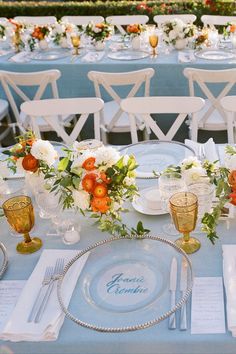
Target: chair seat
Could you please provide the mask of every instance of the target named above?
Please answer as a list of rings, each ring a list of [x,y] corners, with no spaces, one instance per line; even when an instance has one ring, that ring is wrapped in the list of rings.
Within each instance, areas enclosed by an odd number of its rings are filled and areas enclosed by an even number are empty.
[[[43,117],[37,117],[36,120],[37,124],[39,127],[40,131],[45,132],[52,131],[52,127],[48,124],[47,123]],[[20,117],[22,124],[25,129],[29,129],[30,127],[30,120],[28,119],[26,119],[26,114],[22,112],[20,112]],[[74,118],[74,115],[67,115],[61,117],[63,122],[63,125],[69,124]],[[52,115],[51,119],[53,120],[57,119],[57,117],[53,117]]]
[[[195,116],[195,120],[196,118],[199,123],[198,124],[199,129],[204,130],[216,131],[219,130],[225,130],[227,129],[227,125],[222,116],[217,110],[214,110],[205,123],[204,125],[204,122],[201,122],[201,119],[207,111],[211,106],[211,104],[209,100],[205,100],[205,105],[202,110],[196,113]]]
[[[112,119],[117,111],[119,110],[120,106],[114,101],[109,101],[111,102],[106,102],[104,105],[104,123],[106,128],[108,127]],[[130,128],[129,117],[127,113],[122,113],[121,115],[114,126],[110,131],[115,132],[130,132]],[[137,126],[137,129],[140,129],[141,124],[140,122],[140,126]]]
[[[9,105],[7,101],[6,100],[0,99],[0,120],[1,120],[8,114],[9,110]]]

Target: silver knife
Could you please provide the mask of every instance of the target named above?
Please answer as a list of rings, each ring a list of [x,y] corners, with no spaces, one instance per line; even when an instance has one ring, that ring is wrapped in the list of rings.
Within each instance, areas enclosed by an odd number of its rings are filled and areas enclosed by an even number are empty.
[[[172,259],[171,265],[170,278],[170,283],[169,288],[171,295],[171,309],[173,309],[176,303],[176,294],[177,276],[177,260],[174,256]],[[175,329],[176,327],[176,322],[175,313],[173,313],[169,318],[169,329]]]
[[[188,267],[186,259],[184,257],[182,258],[181,269],[180,286],[180,290],[182,294],[183,295],[187,288],[188,269]],[[180,330],[187,330],[187,323],[186,308],[186,304],[185,302],[181,308],[180,319]]]

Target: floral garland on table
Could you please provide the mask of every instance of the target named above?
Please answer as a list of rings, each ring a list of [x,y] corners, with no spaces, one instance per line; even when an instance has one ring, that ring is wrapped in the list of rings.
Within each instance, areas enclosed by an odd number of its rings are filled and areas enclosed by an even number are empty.
[[[87,36],[92,38],[92,40],[96,42],[101,41],[103,42],[105,39],[109,38],[112,32],[111,25],[105,22],[95,24],[92,22],[90,22],[85,28],[84,32]]]
[[[196,29],[196,26],[192,24],[187,24],[185,23],[180,19],[177,19],[177,18],[172,21],[167,21],[161,25],[163,32],[163,38],[164,42],[168,45],[176,45],[178,41],[186,39],[186,45],[188,41],[194,37]]]
[[[216,230],[223,208],[229,203],[236,206],[236,148],[228,145],[225,149],[226,156],[225,161],[225,167],[218,166],[217,162],[211,163],[207,160],[201,162],[195,157],[191,157],[182,161],[182,163],[178,166],[170,166],[164,171],[166,172],[181,173],[187,184],[199,182],[208,178],[209,182],[215,185],[215,189],[216,201],[211,211],[207,213],[205,213],[202,219],[202,231],[206,233],[210,241],[214,244],[217,238],[218,238]]]

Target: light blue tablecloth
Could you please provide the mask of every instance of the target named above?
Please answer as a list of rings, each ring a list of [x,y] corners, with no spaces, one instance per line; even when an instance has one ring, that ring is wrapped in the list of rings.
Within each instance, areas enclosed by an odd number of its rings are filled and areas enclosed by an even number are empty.
[[[188,302],[188,331],[182,331],[178,329],[172,331],[168,330],[168,321],[166,320],[157,325],[145,330],[127,333],[115,334],[99,333],[79,326],[66,318],[57,341],[53,342],[22,342],[16,343],[0,342],[0,353],[5,353],[4,346],[8,347],[14,354],[83,354],[197,354],[201,353],[208,354],[236,354],[236,341],[227,330],[226,334],[208,335],[190,335],[190,302]],[[201,249],[197,253],[190,256],[193,266],[195,276],[222,276],[222,253],[221,244],[235,244],[236,219],[231,223],[230,230],[226,230],[226,224],[221,222],[218,229],[220,238],[214,247],[207,239],[205,235],[199,235],[202,245]],[[15,248],[18,239],[11,237],[4,219],[0,220],[1,240],[6,245],[9,256],[9,268],[5,275],[4,279],[27,279],[31,273],[39,258],[41,250],[31,255],[20,255],[16,253]],[[33,235],[37,235],[43,238],[45,248],[62,248],[81,249],[96,241],[109,237],[109,236],[98,231],[92,222],[80,217],[82,227],[80,243],[73,246],[65,246],[60,239],[51,237],[44,237],[48,225],[46,221],[38,220]],[[168,216],[145,216],[136,212],[130,207],[131,211],[123,216],[128,225],[133,226],[141,219],[150,230],[153,235],[163,235],[162,225],[168,221]],[[155,180],[150,181],[138,181],[142,188],[156,184]],[[174,241],[173,236],[165,236]]]

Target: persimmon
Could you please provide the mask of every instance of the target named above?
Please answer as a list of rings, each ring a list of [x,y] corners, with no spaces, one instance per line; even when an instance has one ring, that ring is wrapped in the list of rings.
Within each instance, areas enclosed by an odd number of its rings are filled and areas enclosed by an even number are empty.
[[[22,163],[23,168],[27,171],[36,172],[39,166],[39,162],[38,159],[36,159],[33,155],[29,154],[27,155],[23,158]]]
[[[91,206],[93,211],[96,212],[106,213],[109,210],[110,206],[110,198],[107,196],[102,198],[94,197],[93,198],[91,202]]]
[[[101,198],[106,196],[107,194],[107,188],[105,184],[103,183],[97,183],[94,188],[93,193],[94,196],[97,197]]]
[[[94,170],[95,168],[95,159],[94,157],[90,157],[88,158],[83,162],[82,166],[85,170],[90,171]]]

